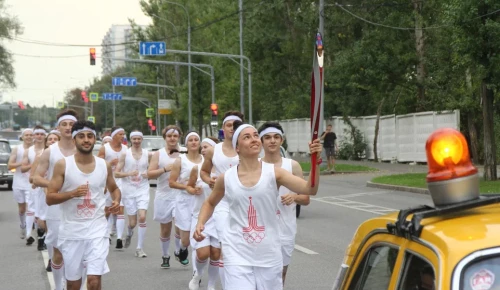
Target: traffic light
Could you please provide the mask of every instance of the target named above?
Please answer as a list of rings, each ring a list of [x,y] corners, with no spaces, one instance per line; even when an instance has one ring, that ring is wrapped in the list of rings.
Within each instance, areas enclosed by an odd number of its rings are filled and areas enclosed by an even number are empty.
[[[87,103],[89,102],[89,100],[85,91],[81,91],[81,97],[84,102]]]
[[[210,108],[212,112],[212,116],[217,116],[218,114],[218,105],[214,103],[213,102],[210,106]]]
[[[18,101],[18,105],[19,109],[24,110],[25,108],[24,103],[23,105],[23,101]]]
[[[153,124],[153,123],[152,119],[148,119],[148,125],[150,128]]]
[[[90,65],[95,65],[96,61],[96,49],[94,48],[90,48]]]

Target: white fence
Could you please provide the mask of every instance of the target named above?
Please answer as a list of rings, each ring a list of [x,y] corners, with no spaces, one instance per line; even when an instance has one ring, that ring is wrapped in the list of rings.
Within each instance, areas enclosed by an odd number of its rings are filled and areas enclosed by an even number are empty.
[[[389,161],[396,160],[400,162],[426,162],[425,147],[425,143],[429,135],[436,129],[446,127],[460,129],[460,112],[457,110],[453,111],[439,112],[425,112],[403,115],[388,115],[380,117],[378,141],[378,157],[384,161]],[[288,151],[293,154],[300,154],[308,152],[308,143],[310,139],[310,118],[297,119],[283,120],[279,121],[284,130],[288,145]],[[366,116],[364,117],[354,117],[350,119],[354,126],[362,132],[368,145],[366,154],[368,159],[374,159],[373,144],[375,133],[376,116]],[[333,125],[333,131],[336,132],[338,145],[346,137],[343,129],[349,129],[348,125],[344,123],[342,117],[333,117],[324,121],[324,128],[328,124]],[[264,121],[258,121],[257,126],[263,125]]]

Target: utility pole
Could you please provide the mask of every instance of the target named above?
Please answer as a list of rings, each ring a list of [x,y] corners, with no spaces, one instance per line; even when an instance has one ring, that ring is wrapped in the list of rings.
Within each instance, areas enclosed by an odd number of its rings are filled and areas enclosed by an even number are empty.
[[[321,35],[323,40],[323,44],[325,45],[324,23],[324,0],[319,0],[319,31]],[[323,90],[321,93],[322,96],[321,101],[320,107],[321,107],[319,120],[320,122],[319,131],[318,133],[320,137],[324,130],[324,100],[325,98],[324,93],[324,88],[322,84],[321,89]],[[324,82],[324,76],[326,75],[323,66],[323,84]]]
[[[241,113],[245,114],[244,97],[244,71],[243,60],[244,59],[240,58],[240,109]],[[243,56],[243,0],[239,0],[239,12],[240,38],[240,56]]]

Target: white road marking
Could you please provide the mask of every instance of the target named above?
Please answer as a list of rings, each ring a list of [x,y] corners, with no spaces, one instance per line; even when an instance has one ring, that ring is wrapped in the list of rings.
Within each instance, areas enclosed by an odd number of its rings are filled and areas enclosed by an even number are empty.
[[[359,202],[357,202],[336,197],[330,197],[315,198],[311,198],[311,200],[348,208],[366,212],[374,214],[381,215],[396,211],[398,210],[390,208]]]
[[[389,193],[389,191],[374,191],[370,192],[366,192],[350,194],[335,196],[332,197],[339,198],[346,198],[362,196],[371,195],[375,195],[380,194]]]
[[[301,246],[297,244],[295,244],[294,248],[297,250],[302,252],[306,254],[313,255],[318,254],[318,253],[306,248]]]

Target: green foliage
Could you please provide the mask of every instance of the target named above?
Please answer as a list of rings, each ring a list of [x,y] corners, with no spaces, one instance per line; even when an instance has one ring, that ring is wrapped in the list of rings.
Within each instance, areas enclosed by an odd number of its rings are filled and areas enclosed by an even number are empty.
[[[10,39],[22,33],[22,28],[20,23],[16,17],[11,17],[7,12],[5,5],[5,0],[0,0],[0,40],[7,39]],[[4,85],[10,87],[15,87],[15,83],[14,78],[15,74],[13,66],[13,62],[12,55],[0,41],[0,85]]]
[[[366,149],[368,145],[364,138],[364,136],[362,132],[354,126],[351,122],[347,122],[350,128],[348,129],[344,129],[344,134],[345,138],[340,142],[339,150],[337,157],[338,159],[347,160],[360,160],[364,158],[366,153]]]

